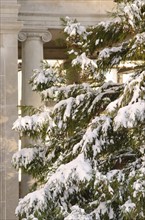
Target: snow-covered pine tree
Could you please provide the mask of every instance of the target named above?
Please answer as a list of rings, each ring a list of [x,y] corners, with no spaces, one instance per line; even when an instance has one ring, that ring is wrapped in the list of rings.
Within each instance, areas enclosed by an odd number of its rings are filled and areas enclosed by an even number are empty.
[[[18,119],[13,125],[13,129],[19,132],[21,136],[26,135],[35,140],[36,142],[35,146],[24,148],[20,151],[14,154],[12,161],[16,169],[21,168],[27,173],[32,175],[36,180],[36,185],[33,191],[20,200],[15,214],[24,220],[107,220],[111,219],[116,220],[141,220],[145,219],[145,109],[145,0],[116,0],[117,4],[117,9],[112,20],[100,23],[95,26],[86,28],[80,25],[77,21],[66,18],[65,21],[64,31],[66,38],[68,59],[63,68],[51,67],[44,63],[41,71],[36,70],[30,81],[33,90],[39,92],[44,103],[35,114],[31,114]],[[119,66],[120,62],[124,63],[126,61],[134,62],[135,64],[132,69],[132,77],[123,85],[105,81],[105,73],[115,66],[119,71]],[[50,99],[55,101],[55,105],[51,109],[46,105]],[[74,76],[74,83],[70,84]]]

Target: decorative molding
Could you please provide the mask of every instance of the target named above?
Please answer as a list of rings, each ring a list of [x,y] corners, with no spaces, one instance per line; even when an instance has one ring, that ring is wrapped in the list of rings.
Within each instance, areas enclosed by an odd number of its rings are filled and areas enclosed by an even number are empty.
[[[0,0],[0,34],[18,34],[18,32],[22,29],[23,25],[23,22],[19,20],[18,19],[18,14],[20,6],[17,2],[16,0],[11,1],[9,0]]]
[[[18,35],[18,39],[20,42],[24,42],[27,38],[27,34],[24,32],[20,31]]]
[[[52,38],[52,36],[50,32],[49,31],[43,32],[26,31],[25,31],[20,31],[18,35],[18,40],[21,42],[23,42],[27,40],[27,39],[29,40],[38,39],[38,38],[42,40],[43,43],[49,42]]]
[[[52,38],[52,36],[50,32],[48,31],[44,33],[43,33],[41,37],[42,37],[42,41],[45,43],[50,41]]]
[[[1,22],[0,25],[0,34],[18,34],[18,32],[22,29],[23,25],[23,23],[18,21],[16,22],[10,22],[12,23],[8,22],[10,23],[6,22],[8,23],[0,21]]]
[[[18,0],[19,4],[21,4],[21,7],[19,13],[19,20],[24,21],[24,28],[29,29],[34,28],[39,29],[38,25],[39,26],[44,28],[62,29],[62,25],[60,21],[61,16],[62,17],[69,16],[69,17],[76,18],[81,24],[86,26],[89,25],[94,25],[98,22],[106,20],[110,19],[109,18],[107,11],[109,11],[113,12],[115,9],[116,3],[112,0],[57,0],[24,0]]]

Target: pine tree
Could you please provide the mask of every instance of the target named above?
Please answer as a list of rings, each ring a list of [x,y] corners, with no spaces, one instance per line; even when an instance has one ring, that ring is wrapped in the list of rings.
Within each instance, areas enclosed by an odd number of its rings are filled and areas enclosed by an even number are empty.
[[[145,220],[145,102],[145,0],[116,0],[117,6],[116,13],[113,14],[113,18],[106,22],[101,22],[94,26],[85,27],[75,20],[68,18],[63,19],[64,25],[64,32],[67,49],[68,60],[62,65],[52,67],[45,62],[42,66],[42,70],[36,70],[30,81],[33,90],[39,93],[44,104],[38,109],[31,108],[29,114],[18,119],[13,125],[13,129],[19,132],[21,136],[27,136],[35,142],[35,146],[29,146],[14,154],[12,161],[15,168],[20,168],[27,173],[32,175],[36,180],[31,193],[30,193],[20,200],[15,214],[24,220],[106,220],[110,219],[117,220]],[[114,67],[120,72],[120,63],[124,64],[127,61],[134,64],[130,70],[132,75],[128,81],[124,84],[114,83],[105,79],[106,73]],[[49,100],[53,100],[55,104],[51,109],[48,104]]]

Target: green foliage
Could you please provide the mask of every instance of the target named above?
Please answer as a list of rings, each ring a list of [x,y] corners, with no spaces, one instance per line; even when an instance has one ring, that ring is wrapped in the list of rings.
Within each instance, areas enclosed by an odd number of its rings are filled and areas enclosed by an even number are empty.
[[[13,128],[22,135],[27,135],[31,138],[35,139],[37,145],[23,149],[14,155],[12,161],[16,169],[22,168],[26,172],[36,178],[36,182],[33,187],[31,192],[19,202],[16,213],[21,219],[52,220],[74,220],[78,219],[89,220],[116,220],[141,220],[145,219],[145,143],[145,75],[144,52],[145,48],[144,15],[145,3],[139,0],[123,1],[116,1],[118,4],[117,10],[112,21],[102,22],[92,27],[83,27],[77,20],[68,18],[62,19],[64,26],[64,34],[67,50],[68,59],[65,63],[53,67],[44,62],[41,70],[36,70],[30,81],[33,90],[40,93],[44,105],[37,109],[30,107],[22,107],[24,117],[18,119],[14,124]],[[120,71],[121,65],[125,65],[127,60],[134,63],[134,67],[129,67],[129,71],[132,71],[132,77],[124,84],[110,82],[106,82],[105,75],[112,67]],[[50,107],[48,104],[49,100],[54,100],[54,105]]]

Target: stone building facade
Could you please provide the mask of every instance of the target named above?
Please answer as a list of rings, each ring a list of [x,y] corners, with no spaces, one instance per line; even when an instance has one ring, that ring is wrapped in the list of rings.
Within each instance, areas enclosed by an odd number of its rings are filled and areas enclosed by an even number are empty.
[[[12,131],[12,125],[18,116],[17,108],[18,100],[18,71],[17,66],[18,56],[22,61],[22,104],[38,105],[39,100],[31,91],[28,85],[28,81],[32,73],[32,69],[39,68],[41,59],[64,59],[64,48],[55,46],[54,40],[59,36],[61,27],[60,17],[68,16],[73,17],[85,25],[93,25],[100,21],[107,19],[106,11],[112,11],[115,5],[114,5],[113,0],[17,0],[0,0],[0,220],[15,220],[17,219],[14,214],[15,208],[17,205],[19,197],[20,187],[18,180],[18,173],[11,167],[11,157],[18,147],[18,137],[15,132]],[[21,189],[26,185],[25,180],[21,183]]]

